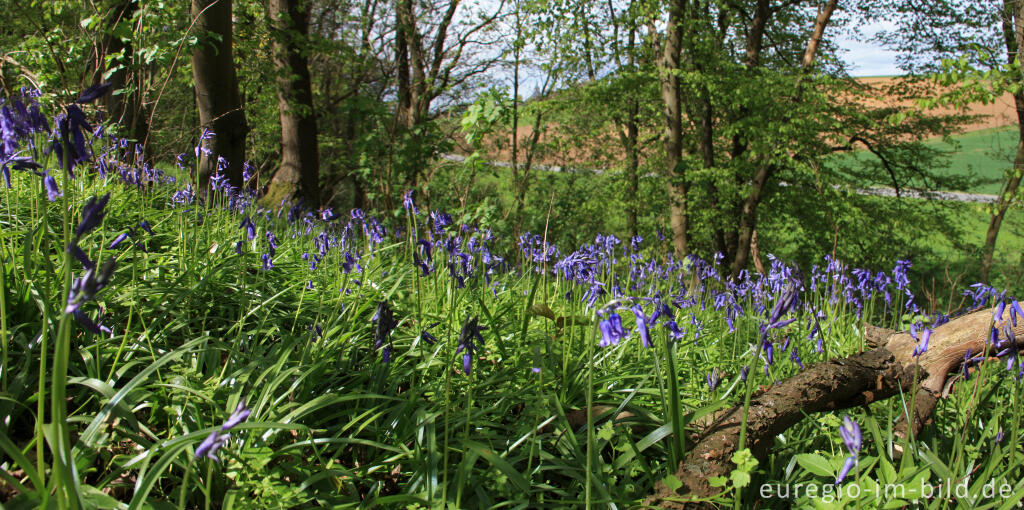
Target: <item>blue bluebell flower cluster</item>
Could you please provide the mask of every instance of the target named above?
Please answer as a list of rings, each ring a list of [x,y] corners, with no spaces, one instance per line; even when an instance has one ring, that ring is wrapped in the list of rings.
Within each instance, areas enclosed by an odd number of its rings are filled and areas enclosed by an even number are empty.
[[[218,450],[227,444],[230,438],[229,431],[247,419],[251,414],[251,410],[246,407],[244,401],[240,401],[237,405],[236,408],[218,430],[212,431],[196,449],[194,454],[195,458],[199,458],[206,457],[215,461],[221,460],[217,456]]]

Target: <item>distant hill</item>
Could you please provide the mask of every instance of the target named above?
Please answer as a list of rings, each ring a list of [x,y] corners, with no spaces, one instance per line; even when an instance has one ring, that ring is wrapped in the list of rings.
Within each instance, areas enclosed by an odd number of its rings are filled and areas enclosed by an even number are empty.
[[[1017,124],[1017,119],[1013,97],[1008,92],[990,104],[974,103],[966,109],[965,113],[985,116],[984,117],[963,127],[963,133],[979,130],[1013,125]],[[885,87],[893,84],[901,77],[866,77],[857,79],[857,81],[874,87]],[[948,108],[935,109],[935,113],[940,114],[954,113],[954,109]]]
[[[610,131],[607,135],[588,140],[588,146],[582,147],[569,135],[562,133],[557,124],[549,123],[547,131],[540,138],[543,149],[535,155],[533,162],[540,165],[596,168],[602,165],[598,162],[620,157],[621,149],[614,133]],[[990,104],[973,103],[961,112],[980,116],[977,120],[963,125],[961,130],[962,134],[1016,125],[1017,120],[1013,97],[1008,92]],[[913,106],[912,102],[895,98],[886,99],[886,89],[899,88],[901,77],[868,77],[854,78],[859,82],[873,88],[878,99],[868,100],[866,104],[872,106]],[[510,138],[507,132],[500,135],[490,137],[488,141],[488,158],[504,162],[511,161]],[[525,149],[533,135],[533,126],[523,125],[530,120],[524,118],[518,129],[521,165],[525,159]],[[464,144],[463,138],[456,133],[454,141],[456,146],[455,152],[461,155],[468,155],[472,150]],[[956,113],[953,108],[938,108],[930,112],[934,114]],[[656,133],[643,136],[650,141]]]

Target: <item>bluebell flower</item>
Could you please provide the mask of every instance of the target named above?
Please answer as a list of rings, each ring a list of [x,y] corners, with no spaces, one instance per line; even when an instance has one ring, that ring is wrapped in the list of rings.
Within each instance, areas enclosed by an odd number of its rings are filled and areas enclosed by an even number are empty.
[[[600,347],[605,347],[618,344],[619,340],[627,336],[628,332],[623,328],[620,316],[613,311],[608,313],[608,317],[600,321],[599,326],[603,337],[599,343]]]
[[[478,325],[476,315],[467,319],[463,326],[459,336],[458,347],[455,354],[463,353],[463,368],[466,375],[470,375],[472,359],[478,347],[474,342],[474,338],[477,342],[483,343],[483,338],[481,332],[486,329]]]
[[[279,246],[277,237],[269,230],[266,233],[266,237],[268,244],[268,251],[271,256],[275,256],[277,247]]]
[[[397,323],[394,318],[394,313],[386,301],[382,300],[378,303],[376,311],[371,321],[375,323],[374,332],[374,351],[380,351],[383,347],[382,360],[386,363],[390,362],[391,348],[391,341],[390,336]]]
[[[195,450],[195,458],[200,458],[205,456],[216,461],[220,461],[216,454],[221,447],[225,446],[230,438],[228,431],[247,419],[252,412],[245,406],[244,402],[239,402],[235,410],[221,427],[210,434]]]
[[[1011,322],[1013,327],[1017,327],[1017,322],[1018,316],[1024,317],[1024,310],[1016,299],[1011,300]]]
[[[791,311],[795,310],[799,294],[795,285],[790,283],[785,289],[776,302],[769,319],[770,324],[779,322],[782,316]]]
[[[431,212],[431,217],[433,225],[433,232],[437,235],[443,234],[444,228],[452,224],[453,220],[449,214],[444,212]]]
[[[120,234],[112,241],[108,247],[108,249],[114,249],[119,245],[131,235],[131,230],[124,232]]]
[[[81,310],[75,310],[72,315],[78,323],[87,330],[95,334],[107,333],[111,333],[111,330],[100,323],[95,322],[90,318]]]
[[[843,423],[840,428],[840,435],[850,455],[845,461],[843,466],[835,482],[836,485],[840,484],[852,468],[856,465],[862,443],[862,435],[858,424],[847,415],[843,419]]]
[[[438,339],[428,331],[440,323],[436,322],[421,331],[421,340],[431,346],[435,344]]]
[[[0,173],[2,173],[6,187],[11,190],[10,169],[22,171],[41,169],[41,166],[29,157],[15,156],[3,160],[2,164],[0,164]]]
[[[343,271],[347,274],[352,272],[354,268],[357,273],[362,271],[362,267],[358,264],[357,259],[351,252],[346,252],[344,255],[346,261],[342,263]]]
[[[843,465],[834,483],[836,485],[842,484],[842,482],[856,464],[856,458],[853,456],[848,456],[845,460]]]
[[[1010,325],[1011,324],[1004,324],[1003,327],[1004,336],[1007,344],[1014,346],[1016,345],[1015,333]]]
[[[413,190],[409,190],[404,193],[403,198],[403,206],[407,211],[411,211],[414,215],[418,215],[418,210],[413,200]]]
[[[798,352],[796,347],[794,347],[790,354],[790,360],[799,366],[800,370],[804,370],[805,368],[800,357],[799,358]]]
[[[106,94],[111,87],[112,83],[110,81],[105,83],[97,83],[89,87],[81,93],[81,94],[75,101],[75,103],[82,104],[90,103]]]
[[[706,375],[706,383],[710,391],[713,393],[720,383],[720,377],[718,373],[717,368],[713,368],[711,372]]]
[[[1000,299],[997,304],[996,309],[994,313],[994,321],[1001,321],[1006,305],[1004,300]]]
[[[840,434],[844,443],[851,455],[858,455],[862,445],[862,433],[857,423],[848,415],[844,415],[842,426],[840,428]]]
[[[82,264],[83,268],[88,269],[95,267],[95,264],[91,261],[80,247],[76,243],[72,243],[67,247],[68,252],[72,254],[72,256]]]
[[[933,331],[929,328],[926,328],[918,345],[914,349],[911,356],[917,357],[921,356],[927,351],[930,337]]]
[[[56,201],[56,199],[63,196],[63,194],[59,188],[54,178],[47,173],[48,172],[43,172],[44,176],[44,183],[47,197],[50,202]]]
[[[648,348],[652,347],[652,343],[650,339],[650,334],[648,326],[648,319],[639,305],[635,305],[631,308],[634,313],[636,320],[637,329],[640,334],[643,346]]]
[[[84,302],[94,299],[99,292],[108,285],[113,274],[115,266],[115,259],[109,257],[99,268],[93,267],[89,267],[83,275],[75,279],[69,292],[65,313],[72,313],[79,309]]]
[[[272,257],[269,253],[265,253],[261,255],[262,265],[262,270],[267,271],[271,270],[274,266],[272,261]]]
[[[912,267],[912,263],[907,260],[898,260],[893,270],[893,279],[896,283],[897,289],[902,290],[906,288],[909,296],[909,283],[908,272],[910,267]]]
[[[74,233],[76,239],[95,228],[102,222],[105,216],[105,207],[110,197],[109,193],[98,198],[94,196],[87,201],[82,210],[82,218]]]
[[[57,116],[55,120],[56,126],[56,132],[51,143],[51,150],[56,153],[62,169],[65,165],[65,156],[70,159],[68,166],[70,177],[74,178],[73,170],[74,166],[88,160],[90,156],[86,147],[84,132],[91,132],[92,128],[86,120],[84,112],[77,105],[73,104],[66,107],[65,112]],[[72,154],[64,154],[65,145]]]
[[[669,334],[671,338],[677,340],[682,339],[685,335],[685,331],[680,329],[677,324],[675,320],[670,320],[664,323],[664,327],[669,330]]]

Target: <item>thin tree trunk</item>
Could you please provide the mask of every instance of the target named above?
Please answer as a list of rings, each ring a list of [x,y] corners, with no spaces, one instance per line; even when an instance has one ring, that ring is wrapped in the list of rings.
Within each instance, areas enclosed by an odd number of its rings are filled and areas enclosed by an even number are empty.
[[[989,281],[997,237],[1003,220],[1008,209],[1014,200],[1021,182],[1024,171],[1024,123],[1019,128],[1019,141],[1011,175],[1007,180],[998,198],[995,211],[990,220],[990,224],[987,230],[986,235],[981,266],[981,281],[987,284]],[[1014,99],[1020,116],[1024,103],[1021,99],[1021,94],[1016,94]]]
[[[542,110],[538,109],[533,122],[533,129],[526,150],[526,157],[523,165],[521,169],[521,174],[520,178],[517,182],[515,193],[515,214],[516,229],[515,233],[517,237],[521,232],[525,206],[525,198],[529,188],[529,181],[532,171],[532,165],[539,144],[539,140],[544,131],[542,124],[544,115]]]
[[[105,108],[111,119],[119,125],[119,134],[141,144],[147,138],[148,130],[147,116],[142,101],[142,85],[137,71],[133,73],[134,48],[131,42],[125,42],[113,33],[119,25],[130,23],[138,7],[136,2],[128,0],[119,0],[109,7],[109,18],[107,22],[106,32],[101,43],[100,60],[94,81],[98,82],[103,81],[102,74],[110,72],[106,79],[111,85],[112,93],[104,96]],[[116,58],[109,63],[115,67],[109,69],[106,64],[112,57]]]
[[[1018,146],[1013,169],[1000,194],[986,234],[980,271],[982,283],[988,283],[998,234],[1006,212],[1013,201],[1020,186],[1021,176],[1024,171],[1024,93],[1018,92],[1014,96],[1019,128]],[[1007,51],[1007,58],[1010,63],[1018,58],[1019,49],[1024,46],[1024,2],[1016,2],[1012,0],[1004,0],[1002,29]],[[1024,73],[1019,80],[1024,84]]]
[[[514,197],[513,238],[518,239],[522,230],[522,212],[525,193],[520,193],[521,186],[519,172],[518,157],[519,98],[520,76],[520,47],[522,43],[523,29],[521,21],[521,5],[517,0],[514,7],[515,11],[515,24],[516,38],[513,44],[513,63],[512,132],[511,141],[512,187],[514,191]],[[535,132],[540,127],[535,124],[534,128]]]
[[[639,152],[638,141],[639,131],[637,119],[639,107],[639,100],[634,98],[631,102],[626,123],[626,130],[623,142],[627,158],[626,171],[629,199],[626,209],[627,221],[627,229],[631,239],[638,235],[638,212],[639,190]]]
[[[688,254],[688,222],[687,201],[688,185],[682,162],[682,127],[679,79],[676,74],[679,70],[682,33],[682,18],[686,5],[686,0],[676,0],[671,4],[666,38],[661,61],[661,93],[666,124],[664,136],[666,168],[668,172],[668,194],[670,201],[670,220],[674,250],[679,258]]]
[[[319,161],[316,118],[311,88],[311,80],[305,48],[308,41],[308,31],[309,3],[301,0],[269,0],[269,10],[275,33],[273,39],[275,68],[277,72],[278,94],[282,139],[282,160],[280,169],[274,175],[266,195],[266,202],[274,206],[290,196],[299,195],[308,207],[317,207],[320,201],[319,178]]]
[[[211,153],[202,152],[198,165],[198,183],[200,192],[205,194],[218,167],[218,158],[224,158],[227,164],[223,172],[232,186],[242,187],[242,169],[245,156],[245,140],[247,128],[244,112],[242,108],[232,50],[232,4],[230,0],[191,0],[191,15],[197,19],[195,26],[201,40],[192,54],[193,69],[200,126],[213,132],[215,136],[200,143]]]
[[[749,261],[751,246],[751,241],[756,225],[757,209],[762,198],[764,187],[774,170],[774,165],[770,163],[762,163],[756,172],[749,192],[743,203],[741,211],[740,225],[737,241],[736,254],[732,268],[732,274],[734,278],[746,267]],[[808,42],[801,60],[801,67],[804,73],[809,72],[813,65],[825,30],[837,6],[837,0],[829,0],[829,2],[819,10],[811,36]],[[800,101],[802,81],[798,81],[794,101]]]

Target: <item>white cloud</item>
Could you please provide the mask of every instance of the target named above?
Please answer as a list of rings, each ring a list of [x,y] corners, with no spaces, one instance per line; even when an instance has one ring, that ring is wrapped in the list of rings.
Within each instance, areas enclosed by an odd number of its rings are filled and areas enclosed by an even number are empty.
[[[904,73],[896,66],[896,59],[897,53],[889,50],[876,43],[862,41],[873,36],[878,32],[884,30],[892,30],[897,27],[894,23],[886,21],[879,21],[859,28],[861,35],[857,40],[853,39],[850,34],[841,34],[836,41],[837,46],[843,50],[843,59],[849,64],[851,75],[856,77],[897,75]]]

